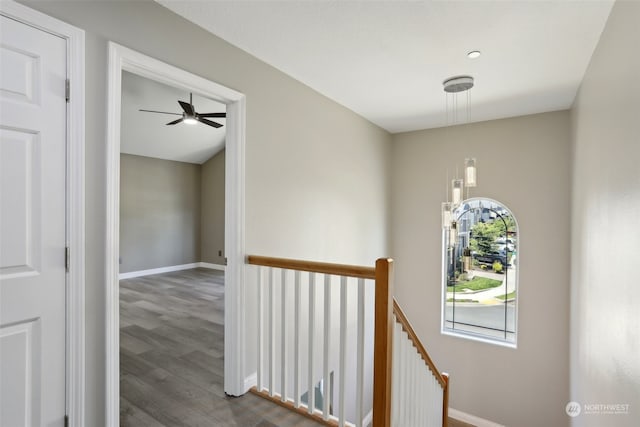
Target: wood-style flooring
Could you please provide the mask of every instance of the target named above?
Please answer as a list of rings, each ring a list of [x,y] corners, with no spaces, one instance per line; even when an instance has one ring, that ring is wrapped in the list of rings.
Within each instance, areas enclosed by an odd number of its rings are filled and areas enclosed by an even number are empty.
[[[312,427],[319,424],[252,394],[247,394],[241,397],[227,397],[223,390],[224,356],[224,275],[219,271],[200,268],[157,275],[120,280],[120,426],[125,427],[164,427],[257,426],[261,427],[286,426]]]

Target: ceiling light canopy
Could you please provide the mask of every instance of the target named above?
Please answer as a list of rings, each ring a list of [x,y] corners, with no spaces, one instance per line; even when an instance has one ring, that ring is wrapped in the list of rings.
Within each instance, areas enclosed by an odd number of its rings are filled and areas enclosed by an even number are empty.
[[[445,92],[450,93],[456,93],[465,91],[471,89],[474,85],[474,81],[473,77],[469,76],[457,76],[448,79],[443,82]]]

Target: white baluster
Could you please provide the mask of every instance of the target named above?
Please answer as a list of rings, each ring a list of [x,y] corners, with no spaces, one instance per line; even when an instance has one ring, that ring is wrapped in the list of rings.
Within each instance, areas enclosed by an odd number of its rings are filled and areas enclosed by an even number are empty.
[[[287,270],[281,270],[281,401],[286,403],[286,384],[287,362],[287,324],[286,320],[287,294],[286,290],[287,286],[286,282]]]
[[[400,401],[399,402],[400,390],[400,367],[401,361],[400,354],[401,326],[396,322],[394,316],[393,352],[392,355],[392,388],[391,392],[392,404],[392,409],[391,413],[393,426],[399,425]]]
[[[409,409],[410,419],[410,425],[416,425],[416,402],[417,398],[416,391],[416,355],[415,350],[410,342],[409,346],[410,354],[409,365],[410,371],[409,394],[411,397],[410,402],[412,403]]]
[[[403,424],[408,425],[409,421],[409,407],[408,403],[410,402],[412,397],[409,391],[409,381],[411,377],[409,375],[409,358],[411,347],[408,336],[404,331],[402,335],[404,338],[402,341],[402,347],[403,353],[402,359],[404,362],[402,365],[404,372],[402,376],[404,384],[403,390],[404,398],[402,401],[403,407]]]
[[[432,402],[434,402],[433,415],[434,413],[434,425],[437,424],[442,425],[443,390],[437,380],[432,375]]]
[[[406,361],[405,352],[405,336],[403,331],[400,331],[399,354],[399,383],[400,383],[398,399],[399,403],[398,420],[398,426],[403,426],[405,423],[405,412],[404,405],[406,401],[406,366],[405,359]]]
[[[346,348],[347,344],[346,340],[347,326],[347,277],[342,276],[340,284],[341,289],[340,308],[340,355],[339,353],[340,360],[339,373],[340,377],[339,392],[339,426],[343,427],[345,422],[345,408],[346,404],[345,400],[346,352]]]
[[[308,413],[313,414],[315,407],[315,384],[313,372],[314,364],[314,357],[315,317],[315,273],[309,273],[309,331],[308,335],[309,345],[308,358],[309,362],[308,367]]]
[[[422,408],[425,404],[423,391],[424,379],[423,372],[424,374],[424,365],[421,359],[416,352],[415,362],[416,366],[416,387],[415,385],[416,392],[416,396],[414,404],[415,420],[417,426],[423,426],[421,415]]]
[[[300,343],[299,337],[300,331],[299,332],[301,298],[300,285],[300,279],[301,271],[295,271],[294,280],[295,305],[294,312],[294,360],[294,403],[296,408],[300,407],[300,353],[299,349]]]
[[[418,424],[421,426],[427,426],[426,413],[425,409],[428,405],[427,394],[425,391],[425,387],[428,386],[428,382],[425,381],[426,379],[425,375],[424,364],[422,360],[420,359],[421,368],[419,376],[418,389],[418,398],[417,402],[418,418]]]
[[[330,390],[330,382],[329,359],[330,350],[331,304],[331,279],[330,275],[326,274],[324,276],[324,328],[323,365],[323,419],[328,421],[329,417]]]
[[[422,425],[425,426],[429,425],[429,405],[431,393],[430,395],[429,391],[429,381],[423,381],[422,392]],[[429,375],[428,371],[426,375]]]
[[[363,412],[364,376],[364,339],[365,335],[364,326],[365,290],[365,280],[361,278],[358,281],[357,325],[357,360],[356,367],[357,371],[356,378],[356,427],[362,427],[362,421],[364,416]]]
[[[257,331],[257,391],[262,391],[262,375],[263,353],[262,355],[263,347],[263,309],[262,286],[262,266],[257,266]]]
[[[269,272],[269,347],[269,393],[272,398],[274,395],[274,380],[275,358],[275,335],[274,331],[275,325],[274,293],[274,269],[270,267]]]

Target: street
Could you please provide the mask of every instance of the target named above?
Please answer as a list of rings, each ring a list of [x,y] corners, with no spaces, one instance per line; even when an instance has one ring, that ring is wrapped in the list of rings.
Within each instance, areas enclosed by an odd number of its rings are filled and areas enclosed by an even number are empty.
[[[453,303],[447,303],[446,308],[446,320],[445,325],[447,329],[452,329],[452,321],[455,321],[455,330],[460,330],[504,338],[505,312],[505,307],[507,314],[507,331],[513,332],[515,325],[515,308],[514,304],[484,305],[460,304],[455,304],[455,314]],[[513,333],[507,332],[507,338],[513,338]]]

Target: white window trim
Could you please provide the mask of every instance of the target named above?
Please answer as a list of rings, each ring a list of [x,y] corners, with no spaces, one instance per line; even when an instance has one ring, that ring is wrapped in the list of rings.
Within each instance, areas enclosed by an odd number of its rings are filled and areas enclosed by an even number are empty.
[[[442,293],[441,298],[441,334],[499,346],[515,349],[517,349],[518,339],[519,335],[518,330],[518,308],[520,297],[520,276],[521,242],[521,231],[517,220],[511,209],[501,202],[487,197],[475,197],[461,201],[461,205],[467,201],[480,199],[498,204],[505,208],[510,214],[516,224],[517,236],[517,257],[518,267],[516,270],[516,288],[517,294],[514,311],[514,340],[513,342],[480,334],[447,328],[446,325],[446,307],[447,293],[446,286],[447,264],[447,257],[445,249],[446,240],[445,229],[442,230],[442,235],[441,252],[442,256],[441,265],[441,280],[440,284]]]

